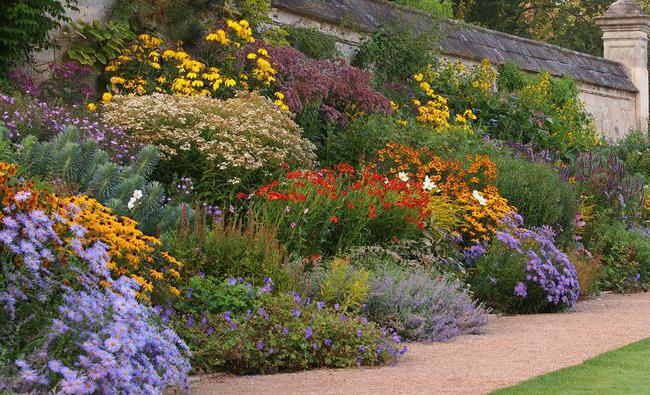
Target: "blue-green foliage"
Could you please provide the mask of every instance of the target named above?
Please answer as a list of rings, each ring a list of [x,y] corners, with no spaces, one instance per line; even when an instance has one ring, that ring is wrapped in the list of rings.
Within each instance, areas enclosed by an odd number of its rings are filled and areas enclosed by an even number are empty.
[[[148,234],[155,234],[159,229],[168,227],[177,219],[179,211],[177,206],[162,204],[165,191],[163,185],[155,181],[148,181],[158,161],[158,153],[154,146],[145,146],[128,166],[122,166],[111,161],[109,155],[98,147],[97,142],[90,140],[80,141],[76,130],[71,127],[48,142],[41,142],[32,136],[26,137],[18,148],[14,159],[26,174],[61,183],[72,193],[89,195],[112,209],[116,215],[127,216],[137,221],[142,231]],[[129,202],[137,189],[142,191],[142,197],[135,202],[133,207],[129,208]]]

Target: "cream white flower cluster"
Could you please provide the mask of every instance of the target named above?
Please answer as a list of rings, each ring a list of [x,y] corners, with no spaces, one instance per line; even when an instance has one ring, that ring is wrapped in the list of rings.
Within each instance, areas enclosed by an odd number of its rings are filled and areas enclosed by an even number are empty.
[[[284,163],[310,164],[315,158],[313,144],[301,136],[301,130],[288,114],[275,106],[272,101],[254,92],[241,92],[235,97],[226,101],[204,97],[155,94],[144,96],[117,96],[103,110],[103,120],[126,130],[141,142],[157,146],[163,159],[172,159],[182,152],[196,149],[221,170],[250,171],[279,166]]]
[[[130,210],[134,208],[137,201],[141,199],[143,196],[143,192],[138,189],[134,190],[134,191],[132,196],[127,204],[128,209]]]

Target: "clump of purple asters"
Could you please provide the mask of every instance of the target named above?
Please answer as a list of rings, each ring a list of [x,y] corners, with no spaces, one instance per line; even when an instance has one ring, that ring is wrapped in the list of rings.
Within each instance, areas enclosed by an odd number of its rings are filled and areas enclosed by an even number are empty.
[[[378,271],[372,282],[366,310],[369,318],[384,326],[391,327],[408,340],[434,342],[447,340],[459,335],[479,333],[487,322],[487,311],[474,301],[462,283],[456,280],[424,271],[413,272],[383,269]]]
[[[14,389],[20,392],[103,393],[159,393],[168,385],[184,385],[189,369],[187,346],[172,331],[157,323],[156,311],[136,299],[137,283],[124,277],[114,282],[110,277],[108,247],[100,242],[89,243],[85,238],[86,230],[78,226],[69,225],[70,218],[47,214],[42,210],[22,211],[12,202],[4,207],[0,230],[0,253],[3,284],[0,294],[0,337],[5,358],[0,363],[4,378],[0,378],[0,388]],[[12,357],[21,357],[9,366],[2,364]],[[99,287],[100,280],[106,281],[111,287]]]
[[[49,377],[49,382],[25,377],[23,368],[22,383],[34,383],[32,389],[55,388],[64,393],[86,394],[95,393],[159,393],[167,387],[172,385],[187,386],[186,380],[190,367],[188,360],[189,351],[184,343],[173,331],[155,323],[156,312],[152,308],[137,301],[135,293],[138,287],[134,280],[124,277],[112,283],[112,288],[93,287],[83,291],[65,293],[58,317],[49,328],[46,343],[35,353],[28,358],[34,377]]]
[[[477,264],[477,273],[473,288],[477,296],[491,307],[509,313],[533,313],[560,310],[574,306],[579,297],[580,292],[576,269],[567,256],[555,244],[555,233],[550,226],[529,229],[523,228],[523,220],[519,214],[513,213],[503,219],[501,230],[496,233],[496,240],[486,254],[481,257]]]

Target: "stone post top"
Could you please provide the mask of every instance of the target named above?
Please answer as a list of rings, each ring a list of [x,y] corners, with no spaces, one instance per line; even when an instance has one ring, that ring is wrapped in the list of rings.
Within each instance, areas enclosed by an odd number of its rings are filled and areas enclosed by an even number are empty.
[[[645,13],[636,0],[618,0],[610,6],[608,10],[600,17],[595,18],[595,23],[604,31],[646,31],[650,30],[650,16]]]
[[[615,18],[618,17],[644,16],[645,14],[640,6],[636,0],[618,0],[612,4],[604,14],[603,17]]]

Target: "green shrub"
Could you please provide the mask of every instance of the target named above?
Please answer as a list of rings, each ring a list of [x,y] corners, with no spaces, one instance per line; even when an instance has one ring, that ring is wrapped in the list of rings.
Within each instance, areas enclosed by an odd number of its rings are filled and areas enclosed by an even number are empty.
[[[261,293],[257,310],[242,314],[226,313],[219,315],[208,314],[205,326],[196,320],[191,330],[191,337],[181,328],[178,332],[186,338],[191,338],[193,352],[192,359],[194,369],[199,372],[227,371],[239,374],[274,373],[326,367],[341,368],[362,365],[366,366],[381,365],[397,361],[398,356],[407,350],[398,345],[399,338],[377,328],[375,324],[354,316],[347,316],[320,302],[303,300],[298,294],[281,294],[276,296]],[[179,326],[186,326],[183,321]]]
[[[405,126],[398,124],[398,119],[389,115],[374,114],[352,120],[349,124],[341,128],[329,128],[326,135],[326,140],[322,148],[318,150],[319,161],[325,165],[333,165],[339,163],[347,163],[354,166],[373,159],[377,151],[385,147],[387,143],[392,142],[410,145],[425,139],[431,132],[412,123]]]
[[[571,307],[578,301],[580,291],[576,269],[567,256],[554,245],[554,232],[549,227],[525,229],[521,217],[516,214],[505,219],[502,230],[497,232],[491,246],[476,262],[476,268],[471,279],[472,289],[477,298],[491,308],[506,313],[522,313],[526,314],[557,311]]]
[[[650,182],[650,142],[648,138],[647,133],[641,130],[633,130],[626,137],[615,145],[615,150],[618,157],[625,162],[628,174],[635,175],[639,175],[643,176],[647,183]]]
[[[95,20],[89,23],[81,20],[72,25],[77,35],[76,40],[71,46],[68,51],[68,57],[73,60],[77,61],[81,64],[93,66],[98,64],[99,68],[105,66],[111,59],[116,58],[127,45],[129,41],[133,40],[135,36],[129,29],[129,25],[122,21],[110,21],[103,23],[99,21]]]
[[[66,9],[75,9],[76,0],[3,0],[0,5],[0,76],[6,74],[11,66],[27,59],[32,51],[48,49],[53,46],[49,33],[60,26],[62,22],[67,22]]]
[[[244,283],[243,278],[239,280],[234,278],[221,280],[211,276],[194,276],[189,279],[187,283],[188,294],[184,297],[178,298],[174,304],[174,310],[186,314],[190,314],[197,317],[202,315],[206,312],[213,314],[221,314],[227,311],[235,313],[242,313],[257,307],[255,294],[250,283]]]
[[[316,59],[329,59],[337,57],[339,54],[338,50],[336,46],[336,42],[333,38],[314,29],[300,27],[290,26],[285,28],[289,34],[287,39],[291,46],[311,58]]]
[[[397,22],[383,27],[363,41],[352,63],[356,67],[371,69],[376,82],[381,85],[389,83],[394,84],[402,84],[410,80],[417,71],[423,69],[430,63],[432,58],[431,53],[435,47],[437,36],[436,32],[432,30],[419,33],[415,31],[409,23]]]
[[[388,0],[390,1],[399,4],[418,9],[437,17],[452,17],[452,1],[448,0]]]
[[[117,0],[114,10],[114,17],[127,20],[135,32],[154,32],[173,42],[181,41],[187,45],[192,46],[200,41],[204,35],[207,21],[230,19],[236,20],[245,19],[256,29],[261,22],[268,22],[268,13],[271,7],[271,0]]]
[[[514,206],[523,217],[526,226],[533,227],[539,227],[544,225],[559,226],[562,241],[568,241],[572,233],[574,220],[578,210],[579,197],[573,185],[561,179],[560,175],[550,166],[544,163],[534,162],[507,156],[493,157],[497,164],[498,170],[498,177],[495,183],[501,194]]]
[[[595,255],[599,256],[602,268],[598,284],[599,289],[623,292],[640,289],[650,280],[650,238],[647,231],[629,229],[625,223],[617,221],[611,221],[607,216],[596,220],[590,227],[584,241],[586,247]]]
[[[234,218],[227,220],[221,217],[209,217],[214,220],[208,222],[202,209],[196,209],[193,216],[184,210],[178,227],[172,228],[163,234],[162,239],[168,251],[185,264],[183,274],[192,276],[200,273],[218,278],[230,276],[246,278],[257,286],[263,284],[266,277],[271,277],[280,290],[285,290],[291,287],[289,271],[284,264],[286,253],[284,248],[279,244],[276,229],[266,223],[258,222],[251,218],[243,223]]]
[[[332,306],[336,305],[340,306],[340,311],[344,312],[351,311],[359,311],[367,298],[370,288],[370,272],[364,269],[357,269],[346,259],[337,258],[316,267],[310,272],[302,282],[307,288],[307,293],[313,300],[321,300]]]
[[[422,88],[422,83],[436,94],[448,99],[447,105],[451,114],[463,114],[465,110],[471,109],[477,117],[476,122],[479,130],[501,140],[531,144],[538,149],[551,149],[559,153],[566,160],[572,162],[580,152],[595,147],[598,142],[593,122],[579,98],[575,82],[567,78],[559,79],[551,76],[547,72],[525,75],[511,65],[501,66],[499,78],[493,66],[487,61],[482,62],[479,66],[468,68],[462,64],[438,60],[419,71],[417,80],[412,83],[416,98],[425,104],[428,100],[427,89]]]

